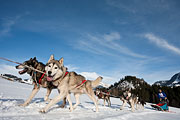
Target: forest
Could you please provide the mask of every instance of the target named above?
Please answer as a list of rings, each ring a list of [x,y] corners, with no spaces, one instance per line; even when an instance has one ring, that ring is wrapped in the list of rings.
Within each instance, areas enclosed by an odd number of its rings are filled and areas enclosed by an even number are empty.
[[[117,97],[121,96],[123,92],[131,88],[128,87],[132,87],[133,84],[133,89],[131,89],[131,92],[136,95],[138,96],[145,101],[151,103],[158,103],[159,101],[157,96],[159,88],[160,89],[166,93],[166,94],[169,101],[169,106],[178,107],[180,108],[180,87],[171,87],[152,85],[148,84],[144,79],[137,78],[134,76],[125,76],[125,77],[121,79],[117,82],[116,82],[107,89],[110,93],[112,96],[113,97]],[[122,82],[123,83],[125,82],[131,84],[128,86],[126,85],[122,86]],[[102,89],[106,89],[107,88],[100,88]]]

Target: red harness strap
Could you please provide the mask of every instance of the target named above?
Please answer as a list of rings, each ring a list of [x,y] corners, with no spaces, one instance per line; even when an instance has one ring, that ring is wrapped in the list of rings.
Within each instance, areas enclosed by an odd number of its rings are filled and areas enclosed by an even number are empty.
[[[81,84],[77,85],[76,88],[84,84],[87,80],[83,80]],[[66,72],[64,78],[68,73],[70,72]]]
[[[41,83],[41,81],[44,76],[46,72],[44,72],[38,82],[40,85]]]
[[[76,88],[84,84],[87,80],[83,80],[81,84],[77,85]]]
[[[64,78],[66,75],[70,72],[66,72]]]

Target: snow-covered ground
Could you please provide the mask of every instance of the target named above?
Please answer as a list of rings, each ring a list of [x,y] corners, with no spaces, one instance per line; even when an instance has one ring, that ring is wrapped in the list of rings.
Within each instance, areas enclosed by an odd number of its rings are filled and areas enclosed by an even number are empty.
[[[93,111],[95,111],[95,107],[92,101],[86,95],[82,95],[80,98],[81,103],[73,112],[69,112],[69,105],[67,105],[67,107],[62,109],[62,108],[57,107],[61,104],[61,102],[53,106],[48,113],[44,114],[38,112],[43,107],[48,103],[44,102],[43,98],[47,90],[42,88],[32,101],[29,106],[25,107],[21,107],[17,105],[22,104],[28,97],[31,91],[33,86],[21,83],[9,81],[4,79],[0,78],[0,120],[40,120],[44,119],[51,120],[59,119],[64,120],[62,119],[69,120],[67,119],[74,120],[91,120],[93,119],[98,120],[102,119],[107,120],[141,120],[179,120],[180,118],[180,109],[176,108],[170,107],[170,110],[174,113],[164,112],[152,110],[149,104],[146,105],[144,110],[136,110],[135,112],[131,112],[129,107],[130,106],[126,105],[123,111],[119,109],[122,104],[122,103],[119,99],[115,98],[111,98],[112,107],[103,106],[103,102],[101,99],[99,102],[99,112],[97,113]],[[53,90],[51,96],[50,94],[50,98],[54,97],[58,94],[57,90]],[[72,96],[73,105],[75,103],[74,96]]]

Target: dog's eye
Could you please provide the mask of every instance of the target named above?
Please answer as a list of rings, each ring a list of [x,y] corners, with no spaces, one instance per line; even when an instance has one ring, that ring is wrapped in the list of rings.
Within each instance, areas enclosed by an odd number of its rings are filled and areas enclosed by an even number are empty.
[[[57,67],[54,68],[57,69]]]
[[[50,64],[49,67],[51,67]]]

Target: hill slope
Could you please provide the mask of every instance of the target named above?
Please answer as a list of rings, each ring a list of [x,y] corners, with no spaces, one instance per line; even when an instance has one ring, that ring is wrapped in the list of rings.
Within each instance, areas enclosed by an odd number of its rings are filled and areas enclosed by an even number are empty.
[[[38,120],[51,119],[56,120],[54,119],[68,120],[66,119],[75,120],[85,120],[83,119],[90,120],[94,119],[97,120],[103,119],[106,120],[142,120],[146,119],[147,120],[167,120],[171,119],[175,120],[179,120],[180,118],[179,113],[180,115],[180,109],[171,107],[170,108],[171,111],[176,111],[176,113],[172,113],[156,111],[152,110],[149,104],[146,105],[144,110],[136,110],[135,112],[131,112],[129,107],[127,104],[124,109],[125,110],[119,110],[119,109],[122,104],[122,102],[117,98],[111,98],[112,107],[105,107],[103,106],[103,102],[101,99],[99,102],[99,111],[98,113],[94,112],[95,108],[93,103],[86,95],[82,95],[80,98],[81,103],[77,108],[77,109],[70,113],[68,109],[69,105],[67,105],[67,108],[62,109],[58,107],[59,103],[53,106],[48,113],[44,114],[37,112],[47,104],[43,100],[44,94],[45,96],[46,91],[45,89],[41,89],[37,95],[33,100],[29,106],[25,107],[19,107],[18,105],[24,102],[24,101],[28,96],[32,90],[33,86],[24,84],[21,83],[8,81],[4,79],[0,78],[0,119],[4,120],[5,119],[17,120],[23,119],[30,120],[34,119]],[[58,93],[57,90],[53,90],[51,96],[50,95],[51,98],[55,97]],[[72,96],[73,105],[75,102],[74,97]]]

